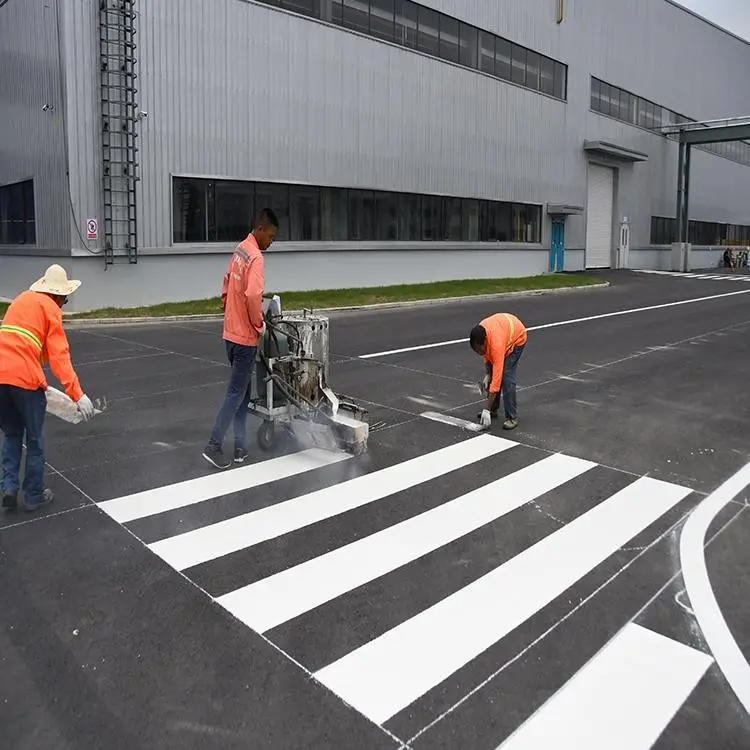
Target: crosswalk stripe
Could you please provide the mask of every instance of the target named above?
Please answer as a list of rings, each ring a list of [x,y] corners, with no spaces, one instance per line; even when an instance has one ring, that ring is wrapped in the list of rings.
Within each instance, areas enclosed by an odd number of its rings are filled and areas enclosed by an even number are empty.
[[[536,613],[690,493],[690,489],[644,477],[484,576],[415,616],[316,672],[315,677],[353,707],[378,724],[385,722],[488,648]]]
[[[560,454],[555,454],[442,505],[357,541],[231,592],[217,599],[218,603],[247,625],[259,632],[264,632],[295,617],[419,558],[505,515],[594,467],[596,463]]]
[[[404,462],[280,503],[150,544],[148,548],[179,571],[229,554],[354,509],[444,475],[452,471],[510,449],[519,444],[486,433]]]
[[[646,750],[652,747],[714,660],[704,653],[635,624],[629,624],[501,745],[498,750],[534,750],[551,747],[561,750]]]
[[[350,453],[310,449],[224,472],[208,475],[114,499],[99,503],[99,507],[115,520],[124,523],[195,504],[243,490],[252,488],[334,464],[352,457]]]

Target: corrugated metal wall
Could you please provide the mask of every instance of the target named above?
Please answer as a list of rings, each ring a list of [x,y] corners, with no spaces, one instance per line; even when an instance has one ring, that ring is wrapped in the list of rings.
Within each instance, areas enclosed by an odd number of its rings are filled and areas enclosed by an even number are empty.
[[[57,40],[58,0],[25,0],[5,4],[0,10],[0,185],[34,178],[36,217],[36,246],[11,246],[7,249],[27,254],[37,252],[69,252],[70,244],[68,188],[65,173],[65,148],[63,122],[65,103],[62,92]],[[41,108],[49,104],[47,112]]]

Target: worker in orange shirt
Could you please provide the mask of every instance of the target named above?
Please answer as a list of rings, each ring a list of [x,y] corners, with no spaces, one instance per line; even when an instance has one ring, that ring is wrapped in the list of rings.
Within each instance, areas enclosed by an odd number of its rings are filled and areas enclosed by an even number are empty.
[[[483,383],[483,392],[489,397],[486,406],[479,416],[482,426],[486,428],[491,425],[491,420],[497,417],[501,392],[505,411],[504,430],[514,430],[518,424],[516,392],[516,377],[517,367],[527,341],[527,331],[525,326],[516,316],[509,313],[498,313],[484,319],[470,331],[470,344],[475,353],[484,357],[486,372]]]
[[[71,362],[68,341],[62,325],[62,307],[70,294],[79,288],[81,281],[69,280],[64,269],[56,264],[48,268],[45,275],[12,302],[0,324],[0,429],[4,435],[2,454],[3,482],[2,508],[13,511],[18,507],[19,478],[24,438],[26,442],[26,471],[23,488],[25,509],[31,512],[53,501],[53,491],[44,487],[45,458],[43,429],[47,402],[46,393],[48,386],[42,367],[47,362],[70,398],[76,403],[84,418],[88,419],[94,415],[94,405],[83,392]]]
[[[224,455],[222,444],[230,423],[234,423],[234,463],[243,463],[248,456],[245,447],[246,431],[245,426],[255,366],[258,342],[265,329],[262,305],[264,286],[264,253],[275,239],[280,223],[271,208],[260,209],[255,218],[253,231],[236,247],[223,280],[222,303],[224,314],[223,336],[231,371],[223,403],[217,415],[209,441],[202,455],[212,465],[223,470],[231,466],[232,460]]]

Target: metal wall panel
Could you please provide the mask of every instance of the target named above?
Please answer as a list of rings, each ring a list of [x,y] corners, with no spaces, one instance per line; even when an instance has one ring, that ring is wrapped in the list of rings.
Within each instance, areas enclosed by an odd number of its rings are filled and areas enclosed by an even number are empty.
[[[35,196],[36,246],[8,246],[6,251],[26,254],[44,251],[69,252],[69,203],[65,167],[64,125],[65,103],[61,90],[61,80],[58,55],[57,30],[59,2],[55,0],[23,0],[23,2],[9,2],[0,9],[0,185],[33,178]],[[5,265],[10,261],[2,260],[0,264]]]

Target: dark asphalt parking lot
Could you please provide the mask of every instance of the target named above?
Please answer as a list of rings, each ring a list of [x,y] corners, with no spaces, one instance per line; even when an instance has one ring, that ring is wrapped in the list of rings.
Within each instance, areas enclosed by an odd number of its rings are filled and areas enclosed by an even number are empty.
[[[750,279],[677,277],[622,272],[602,274],[612,285],[602,290],[331,314],[332,387],[366,405],[373,428],[365,456],[334,461],[316,456],[301,461],[295,446],[281,440],[269,456],[255,446],[256,419],[247,420],[251,466],[216,473],[201,458],[228,376],[219,322],[69,327],[73,361],[88,395],[108,398],[108,410],[87,424],[72,425],[47,417],[48,486],[56,492],[55,504],[38,516],[0,515],[0,748],[11,750],[310,748],[660,748],[750,748],[750,719],[731,683],[750,659],[749,494],[740,490],[712,517],[704,547],[687,551],[705,560],[710,586],[697,589],[683,578],[680,537],[687,515],[750,461],[747,420],[750,409]],[[432,411],[476,422],[482,363],[464,343],[363,358],[367,355],[460,339],[485,315],[511,310],[532,328],[583,318],[587,320],[532,330],[519,369],[519,429],[479,435],[419,416]],[[701,621],[707,594],[714,595],[737,650],[731,665],[714,655],[716,623]],[[103,502],[116,499],[132,511],[135,494],[153,490],[160,512],[135,511],[120,524]]]

